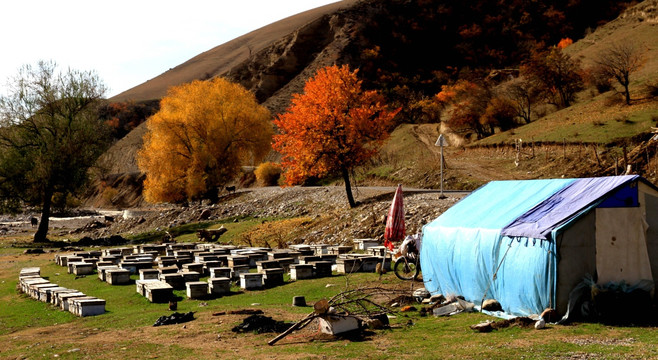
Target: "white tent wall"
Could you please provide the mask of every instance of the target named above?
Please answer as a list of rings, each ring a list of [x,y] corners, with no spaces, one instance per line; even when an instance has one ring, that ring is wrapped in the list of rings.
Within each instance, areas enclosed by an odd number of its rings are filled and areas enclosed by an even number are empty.
[[[654,283],[658,288],[658,192],[645,184],[640,183],[640,205],[645,215],[645,220],[647,221],[648,227],[646,234],[646,239],[647,249]]]
[[[598,279],[597,284],[605,284],[609,282],[624,282],[630,285],[634,285],[642,280],[648,279],[652,280],[651,268],[647,251],[646,238],[647,223],[643,218],[641,207],[629,207],[627,208],[599,208],[595,209],[596,217],[596,258]]]
[[[559,262],[557,268],[556,304],[555,308],[561,316],[566,313],[570,293],[573,288],[582,281],[586,274],[594,275],[596,268],[596,261],[595,212],[591,211],[568,228],[559,236],[557,241]]]

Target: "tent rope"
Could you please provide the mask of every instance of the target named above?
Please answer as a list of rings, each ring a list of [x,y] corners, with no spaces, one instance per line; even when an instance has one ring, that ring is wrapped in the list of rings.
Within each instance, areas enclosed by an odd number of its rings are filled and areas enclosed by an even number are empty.
[[[513,240],[508,244],[508,248],[505,253],[503,257],[497,267],[493,275],[492,280],[485,291],[483,296],[481,300],[480,309],[482,313],[482,309],[483,303],[491,286],[496,279],[497,279],[497,275],[498,271],[499,270],[511,247]]]

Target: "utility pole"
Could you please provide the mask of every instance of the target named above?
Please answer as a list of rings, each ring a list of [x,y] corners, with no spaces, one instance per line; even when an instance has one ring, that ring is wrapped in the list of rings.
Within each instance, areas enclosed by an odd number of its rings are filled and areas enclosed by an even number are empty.
[[[444,137],[443,134],[440,134],[435,144],[435,146],[440,146],[440,170],[441,174],[440,187],[440,199],[444,199],[446,198],[443,193],[444,171],[444,167],[443,146],[447,146],[447,142]]]

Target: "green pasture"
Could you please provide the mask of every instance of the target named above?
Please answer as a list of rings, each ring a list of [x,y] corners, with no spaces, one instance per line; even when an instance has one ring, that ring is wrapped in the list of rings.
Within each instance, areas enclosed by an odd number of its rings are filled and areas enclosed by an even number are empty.
[[[54,253],[36,256],[21,255],[20,249],[4,248],[0,252],[0,342],[5,345],[0,350],[0,359],[27,358],[101,358],[159,358],[169,359],[224,358],[242,358],[241,352],[222,347],[220,342],[210,355],[186,343],[162,343],[161,338],[180,336],[183,324],[151,328],[157,317],[171,314],[166,304],[154,304],[136,293],[134,285],[113,286],[100,281],[95,274],[77,279],[53,262]],[[439,358],[526,358],[531,359],[554,358],[595,358],[599,359],[658,358],[658,339],[656,328],[636,327],[614,327],[597,324],[550,325],[542,330],[513,327],[486,333],[475,333],[469,326],[487,320],[500,320],[480,313],[466,313],[448,317],[420,316],[418,311],[393,314],[390,329],[369,331],[360,337],[312,340],[313,331],[308,337],[297,335],[271,347],[266,344],[276,334],[234,334],[229,330],[240,322],[204,322],[196,336],[226,336],[249,348],[249,354],[258,358]],[[197,320],[218,312],[256,307],[275,319],[293,322],[299,320],[312,311],[312,307],[292,307],[292,296],[304,295],[309,303],[333,296],[344,290],[359,287],[394,286],[405,288],[410,283],[403,283],[390,273],[383,275],[381,280],[377,274],[360,273],[351,275],[291,282],[287,277],[283,286],[257,291],[243,291],[233,285],[231,295],[200,300],[186,299],[184,290],[175,292],[181,299],[178,303],[178,312],[194,311]],[[107,300],[107,313],[98,316],[79,318],[19,293],[16,288],[20,268],[39,265],[42,276],[53,282]],[[157,335],[117,339],[108,343],[95,343],[84,346],[68,338],[58,336],[56,329],[62,324],[74,325],[76,339],[99,334],[110,336],[125,333],[149,333]],[[24,334],[35,329],[44,331],[43,340],[35,343],[26,341]]]

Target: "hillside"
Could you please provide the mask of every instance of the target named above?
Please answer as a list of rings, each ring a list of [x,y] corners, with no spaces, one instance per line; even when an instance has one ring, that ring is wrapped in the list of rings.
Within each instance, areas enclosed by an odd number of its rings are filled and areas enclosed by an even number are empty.
[[[128,100],[139,101],[159,99],[165,95],[168,87],[200,79],[206,79],[227,73],[254,54],[260,51],[308,24],[314,22],[319,18],[355,3],[358,0],[344,0],[294,15],[246,34],[200,54],[185,62],[146,82],[115,96],[110,100],[119,101]]]
[[[437,122],[417,105],[439,91],[442,84],[457,76],[485,76],[492,68],[516,65],[530,46],[539,42],[555,43],[566,34],[578,39],[587,32],[584,38],[569,47],[568,51],[586,64],[607,44],[628,38],[637,39],[647,47],[647,63],[633,79],[634,97],[641,97],[646,85],[658,72],[656,49],[655,0],[646,0],[607,24],[606,19],[623,7],[624,2],[599,2],[596,11],[588,11],[589,1],[575,1],[554,6],[563,23],[555,24],[547,22],[553,14],[545,4],[534,8],[523,2],[514,2],[505,9],[496,9],[489,0],[470,4],[449,4],[443,1],[388,1],[344,1],[299,14],[257,30],[208,51],[147,82],[125,92],[112,99],[138,101],[161,97],[169,86],[196,79],[224,76],[245,86],[274,114],[284,111],[292,95],[301,91],[304,83],[318,68],[335,63],[345,63],[359,69],[365,85],[382,91],[394,105],[403,107],[398,122],[405,123]],[[518,137],[527,142],[541,141],[546,146],[558,143],[596,143],[602,146],[627,139],[646,131],[656,116],[656,102],[651,99],[636,102],[632,107],[612,103],[613,93],[597,95],[588,90],[579,94],[579,101],[573,106],[547,115],[527,125],[477,142],[482,148],[474,150],[456,135],[450,135],[452,148],[446,149],[446,184],[455,188],[471,189],[491,179],[582,176],[610,173],[610,160],[593,159],[601,169],[592,169],[587,162],[571,163],[546,155],[543,160],[553,159],[552,164],[515,165],[516,156],[510,146]],[[403,125],[398,127],[379,157],[369,167],[360,170],[358,177],[360,182],[392,184],[401,181],[414,186],[439,187],[437,151],[433,144],[438,134],[438,124],[417,125]],[[134,160],[146,130],[143,123],[115,144],[99,161],[105,181],[96,183],[96,190],[88,204],[107,205],[109,197],[122,206],[140,205],[141,176]],[[501,150],[487,151],[488,147],[496,144],[508,144],[500,158]],[[488,16],[500,10],[510,18]],[[444,51],[427,51],[430,46]],[[593,31],[596,24],[606,24]],[[527,154],[521,158],[535,158]]]

